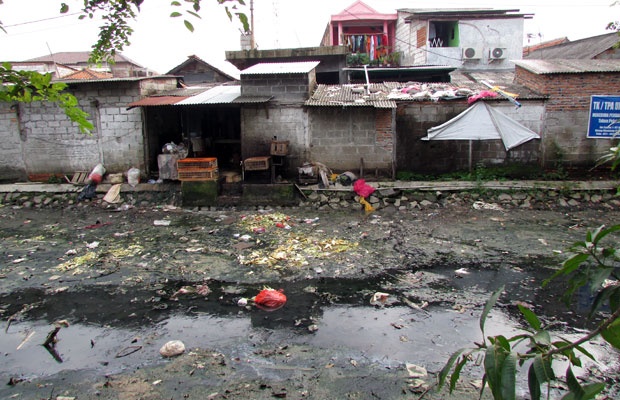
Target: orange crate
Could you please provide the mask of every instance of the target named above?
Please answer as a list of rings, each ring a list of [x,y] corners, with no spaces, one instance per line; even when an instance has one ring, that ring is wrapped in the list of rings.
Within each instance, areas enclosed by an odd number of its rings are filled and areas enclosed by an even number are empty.
[[[182,159],[177,161],[177,167],[179,171],[183,169],[198,169],[217,168],[218,164],[217,163],[217,158],[212,157],[208,158],[188,158]]]
[[[218,168],[195,168],[191,169],[178,169],[178,179],[181,181],[202,181],[217,180],[219,176]]]
[[[268,170],[270,167],[270,157],[252,157],[244,160],[243,165],[244,170],[250,171],[261,170]]]

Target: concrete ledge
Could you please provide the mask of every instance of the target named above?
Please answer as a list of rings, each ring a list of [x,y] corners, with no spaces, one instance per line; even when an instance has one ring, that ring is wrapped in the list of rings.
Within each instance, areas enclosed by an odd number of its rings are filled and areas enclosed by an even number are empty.
[[[80,192],[86,185],[61,184],[29,183],[15,183],[13,184],[4,184],[0,185],[0,193],[12,193],[16,192],[23,193],[67,193]],[[139,184],[134,187],[126,183],[122,184],[121,188],[121,192],[162,192],[180,190],[180,182],[176,183],[171,183],[165,182],[152,184],[144,183]],[[99,184],[96,189],[96,193],[106,193],[113,184]]]

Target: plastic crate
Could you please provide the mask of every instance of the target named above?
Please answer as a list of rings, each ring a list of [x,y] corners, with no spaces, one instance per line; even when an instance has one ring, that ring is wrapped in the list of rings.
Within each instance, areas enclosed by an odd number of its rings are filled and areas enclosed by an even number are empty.
[[[244,170],[248,171],[267,170],[270,168],[270,157],[256,157],[248,158],[244,160],[243,165]]]
[[[218,168],[195,168],[191,169],[178,169],[178,179],[181,181],[204,181],[217,180],[219,176]]]
[[[218,166],[217,162],[217,158],[212,157],[208,158],[187,158],[179,160],[178,159],[177,168],[180,171],[184,169],[206,169],[217,168]]]
[[[288,151],[289,141],[272,141],[271,144],[270,153],[271,155],[282,156],[288,155]]]

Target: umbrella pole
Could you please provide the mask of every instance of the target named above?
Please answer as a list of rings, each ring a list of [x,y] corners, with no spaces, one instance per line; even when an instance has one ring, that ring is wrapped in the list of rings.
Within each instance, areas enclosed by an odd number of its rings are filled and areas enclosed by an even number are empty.
[[[469,172],[472,172],[472,139],[469,140],[468,164],[469,168]]]

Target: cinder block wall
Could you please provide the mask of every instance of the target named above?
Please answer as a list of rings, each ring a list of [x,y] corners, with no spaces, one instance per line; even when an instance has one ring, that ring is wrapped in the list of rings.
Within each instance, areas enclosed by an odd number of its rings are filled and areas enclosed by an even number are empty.
[[[81,109],[89,114],[89,119],[94,126],[92,134],[84,134],[80,132],[77,124],[73,123],[55,103],[39,102],[20,104],[20,130],[8,124],[8,132],[14,128],[20,141],[6,140],[12,154],[19,154],[22,163],[15,161],[16,166],[24,165],[25,174],[61,173],[70,174],[76,171],[90,171],[97,163],[102,163],[108,172],[125,172],[131,167],[136,167],[144,171],[145,162],[141,112],[139,108],[127,110],[128,104],[146,95],[176,87],[176,79],[167,77],[140,80],[83,82],[71,84],[66,90],[77,98]],[[3,127],[1,135],[5,135]]]
[[[18,114],[19,112],[19,105],[15,105],[0,102],[0,182],[21,181],[25,180],[27,176],[26,169],[22,155],[22,147],[20,138]]]
[[[288,174],[296,174],[296,168],[306,159],[308,139],[308,113],[301,105],[293,106],[282,106],[264,107],[260,106],[254,107],[242,107],[241,112],[242,154],[243,159],[260,156],[269,156],[271,141],[275,137],[280,141],[289,141],[289,155],[287,156]]]
[[[78,98],[80,108],[90,115],[89,119],[95,127],[91,135],[80,133],[77,125],[70,121],[61,108],[54,103],[42,102],[24,104],[23,124],[24,147],[28,172],[32,174],[51,172],[58,173],[71,173],[75,171],[90,171],[97,163],[102,163],[108,172],[123,172],[133,165],[141,169],[144,165],[144,158],[141,115],[139,109],[126,110],[128,104],[140,98],[140,89],[138,83],[111,82],[106,85],[92,83],[73,85],[67,90]]]
[[[378,109],[367,107],[350,107],[346,108],[328,107],[313,107],[308,109],[310,116],[309,120],[310,142],[308,161],[320,162],[337,172],[341,172],[349,170],[353,172],[359,171],[362,161],[365,170],[370,173],[378,170],[384,174],[390,175],[392,168],[393,142],[392,115],[392,109]]]
[[[561,162],[567,166],[592,166],[601,155],[608,151],[610,146],[617,141],[608,139],[599,139],[587,138],[590,100],[592,95],[612,95],[620,93],[620,73],[590,73],[536,74],[518,66],[515,72],[515,82],[526,86],[538,92],[549,96],[546,106],[545,118],[543,127],[544,133],[542,145],[544,166],[553,166]]]
[[[241,90],[243,95],[252,96],[274,96],[273,101],[279,103],[298,102],[302,102],[308,99],[310,92],[316,85],[316,78],[315,69],[308,73],[293,73],[271,74],[241,75]]]
[[[469,141],[424,141],[420,139],[427,136],[428,129],[442,124],[455,117],[469,107],[466,101],[399,103],[396,115],[396,170],[420,173],[443,173],[469,169],[470,153]],[[473,141],[471,149],[471,163],[474,167],[479,161],[486,164],[525,163],[539,163],[541,142],[535,139],[507,152],[501,140],[487,140],[485,141]],[[490,101],[490,105],[537,133],[542,131],[544,104],[540,101],[523,102],[523,106],[518,109],[506,101]]]

